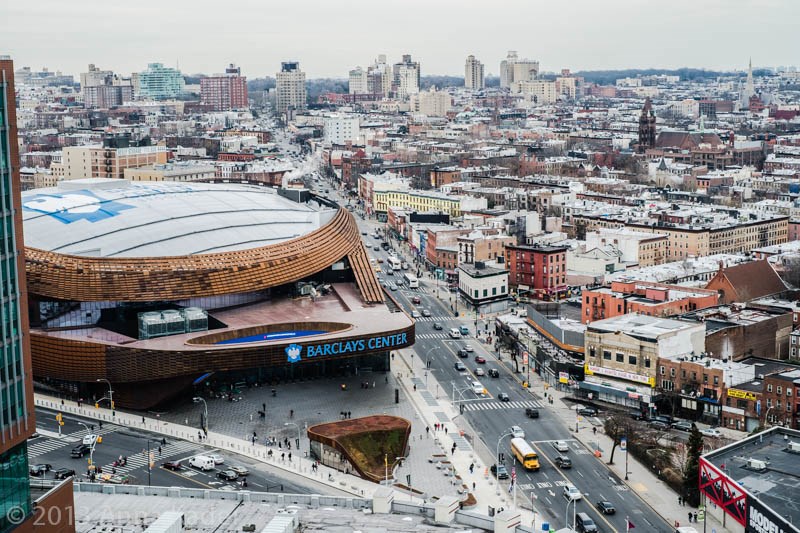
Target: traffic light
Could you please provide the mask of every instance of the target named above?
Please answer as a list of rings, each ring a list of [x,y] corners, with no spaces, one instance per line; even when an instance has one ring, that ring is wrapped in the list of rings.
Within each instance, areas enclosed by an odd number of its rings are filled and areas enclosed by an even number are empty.
[[[97,441],[97,445],[98,444],[102,443],[102,436],[98,436],[96,443]]]
[[[112,410],[115,409],[115,402],[113,401],[111,401],[111,406]]]
[[[99,409],[99,402],[95,402],[94,406],[95,406],[96,409]]]

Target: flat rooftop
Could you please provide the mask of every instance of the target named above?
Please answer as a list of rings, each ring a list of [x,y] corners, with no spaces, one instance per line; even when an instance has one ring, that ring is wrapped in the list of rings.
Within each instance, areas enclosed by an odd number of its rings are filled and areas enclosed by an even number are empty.
[[[640,314],[629,314],[616,317],[595,321],[588,325],[588,329],[605,332],[614,332],[619,331],[628,334],[655,338],[662,334],[697,327],[698,323],[693,323],[665,318],[661,318]]]
[[[733,480],[768,507],[794,524],[800,523],[800,508],[797,504],[800,499],[800,452],[794,452],[789,449],[790,443],[800,444],[800,431],[778,427],[774,427],[762,433],[737,442],[703,456],[709,462],[724,472]],[[767,465],[767,469],[759,471],[748,467],[748,459],[764,461]]]

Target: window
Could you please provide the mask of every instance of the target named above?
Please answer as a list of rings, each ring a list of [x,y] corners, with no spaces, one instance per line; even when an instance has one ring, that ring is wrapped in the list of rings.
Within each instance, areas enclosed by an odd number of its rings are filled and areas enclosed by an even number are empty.
[[[783,391],[782,390],[782,386],[777,386],[776,393],[779,395],[781,395]]]
[[[671,377],[675,377],[676,373],[676,371],[674,367],[670,368],[670,375]]]
[[[659,370],[660,375],[665,375],[665,367],[660,365]]]
[[[686,379],[687,373],[685,369],[682,369],[681,372],[681,377],[684,379]]]
[[[650,368],[651,366],[651,360],[648,358],[646,358],[645,361],[645,366],[646,368]]]
[[[719,385],[719,378],[718,376],[714,376],[713,379],[714,386]]]
[[[792,395],[792,391],[791,387],[787,387],[786,394],[787,397],[791,397]]]
[[[616,355],[616,362],[622,363],[623,361],[624,363],[624,354],[619,352],[617,352]]]
[[[593,359],[596,355],[596,350],[594,346],[590,346],[589,354]]]
[[[674,382],[673,382],[669,380],[662,380],[661,384],[661,388],[666,391],[672,391],[674,388]]]
[[[629,355],[628,358],[628,364],[631,365],[637,365],[637,357],[634,355]]]
[[[606,360],[611,360],[611,352],[606,350],[604,350],[603,353],[603,359]]]
[[[773,392],[773,388],[772,384],[769,384],[767,387],[768,392]]]

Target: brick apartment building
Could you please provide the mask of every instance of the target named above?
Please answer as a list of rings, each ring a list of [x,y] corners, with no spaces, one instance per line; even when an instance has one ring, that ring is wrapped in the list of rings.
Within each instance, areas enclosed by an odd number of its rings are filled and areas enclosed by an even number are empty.
[[[505,248],[506,265],[509,271],[509,283],[511,287],[515,287],[519,296],[530,294],[533,298],[548,300],[558,298],[567,292],[566,277],[567,266],[566,261],[567,246],[532,246],[510,245]]]
[[[583,290],[581,320],[585,323],[631,313],[639,313],[650,316],[663,317],[673,316],[716,305],[719,297],[716,291],[708,289],[694,289],[680,286],[668,285],[652,282],[622,281],[613,281],[610,287]]]
[[[231,63],[224,74],[200,79],[201,91],[200,97],[202,103],[208,105],[215,111],[225,111],[241,109],[247,109],[249,105],[246,78],[240,75],[240,69]]]

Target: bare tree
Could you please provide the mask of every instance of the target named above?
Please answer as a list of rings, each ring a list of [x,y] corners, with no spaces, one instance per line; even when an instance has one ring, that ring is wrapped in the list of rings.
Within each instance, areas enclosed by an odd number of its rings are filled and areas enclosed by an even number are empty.
[[[615,450],[621,442],[621,438],[631,438],[635,433],[635,426],[632,419],[623,414],[615,413],[606,418],[604,425],[604,432],[612,439],[613,445],[608,464],[613,464]]]

